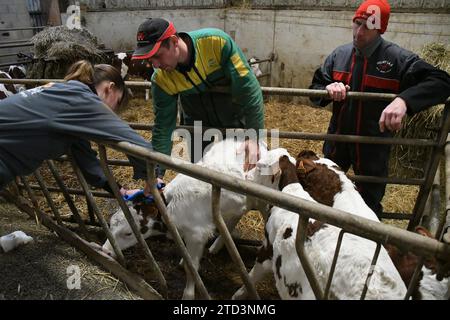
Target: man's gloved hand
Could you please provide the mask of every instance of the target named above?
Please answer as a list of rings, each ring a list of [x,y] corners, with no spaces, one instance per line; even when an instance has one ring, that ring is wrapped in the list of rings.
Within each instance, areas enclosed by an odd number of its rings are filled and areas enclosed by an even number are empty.
[[[154,201],[153,197],[150,193],[150,192],[146,193],[144,189],[135,189],[131,190],[126,190],[125,194],[123,195],[123,199],[126,201],[131,201],[134,203],[139,203],[141,202],[146,203],[150,203]],[[157,182],[157,190],[161,190],[165,187],[165,183],[161,182]]]
[[[132,190],[136,192],[132,193],[129,193],[124,195],[123,198],[125,201],[131,201],[134,203],[149,203],[153,202],[154,199],[153,198],[151,195],[147,196],[144,195],[144,191],[141,189],[137,189],[137,192],[136,190]]]

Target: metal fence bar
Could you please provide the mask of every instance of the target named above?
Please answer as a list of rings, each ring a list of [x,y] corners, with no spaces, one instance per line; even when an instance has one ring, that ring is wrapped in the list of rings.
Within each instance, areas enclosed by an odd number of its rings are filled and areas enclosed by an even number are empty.
[[[334,275],[335,269],[343,238],[344,234],[345,234],[345,230],[342,229],[339,234],[336,246],[335,252],[329,274],[323,298],[325,299],[323,300],[327,300],[329,295],[333,277]]]
[[[152,163],[147,161],[147,169],[148,183],[151,187],[151,191],[163,220],[172,236],[183,258],[184,263],[186,272],[190,272],[190,273],[194,280],[196,287],[200,294],[203,299],[211,300],[211,298],[198,272],[198,269],[194,265],[191,257],[184,244],[183,240],[178,231],[167,211],[167,208],[159,192],[156,187],[156,182],[155,167]]]
[[[412,213],[384,213],[384,212],[377,215],[379,219],[388,219],[405,220],[410,220],[412,217]]]
[[[255,287],[249,276],[244,263],[239,253],[223,218],[220,211],[220,202],[221,188],[214,185],[212,187],[212,210],[214,222],[220,233],[231,257],[233,261],[237,266],[239,270],[241,277],[246,288],[248,293],[252,299],[260,299]]]
[[[350,180],[359,182],[382,183],[392,184],[405,185],[421,185],[425,179],[408,178],[392,177],[387,177],[385,178],[381,177],[369,176],[353,175],[347,174],[347,176]],[[128,160],[116,159],[108,159],[107,163],[108,165],[123,166],[133,166]],[[68,161],[66,155],[58,159],[64,161]]]
[[[4,41],[0,41],[0,45],[9,44],[17,44],[25,42],[29,42],[30,40],[31,39],[26,39],[24,40],[20,40]]]
[[[40,226],[39,217],[39,205],[34,193],[30,188],[28,182],[24,176],[20,176],[20,178],[22,182],[25,186],[27,192],[30,198],[32,204],[34,208],[34,215],[37,226]]]
[[[426,167],[425,180],[420,189],[413,211],[413,219],[411,219],[408,225],[408,230],[413,230],[420,222],[428,195],[430,192],[437,169],[440,161],[440,157],[443,153],[450,127],[450,119],[449,115],[450,103],[446,103],[443,113],[441,127],[438,134],[437,139],[437,145],[433,147],[429,162]]]
[[[168,294],[168,289],[166,280],[159,267],[151,251],[141,233],[139,228],[136,223],[127,205],[121,195],[116,181],[115,181],[114,177],[106,163],[107,156],[106,155],[106,150],[104,146],[99,144],[100,163],[104,173],[112,190],[114,195],[118,201],[119,205],[123,212],[137,240],[144,252],[144,254],[148,261],[151,269],[154,275],[156,275],[158,281],[161,287],[160,289],[163,297],[167,298]]]
[[[124,268],[115,260],[103,253],[97,250],[90,244],[76,234],[65,227],[57,225],[52,219],[40,211],[40,217],[44,226],[57,233],[59,237],[74,247],[86,254],[90,258],[110,272],[123,282],[130,288],[136,291],[142,298],[152,300],[158,300],[162,299],[161,295],[157,292],[143,279]],[[2,190],[1,193],[9,201],[16,204],[19,209],[32,217],[34,216],[34,211],[28,204],[30,201],[21,196],[17,197],[6,190]]]
[[[99,191],[91,191],[92,195],[96,197],[105,198],[116,198],[107,192]],[[80,195],[85,196],[85,194],[83,190],[82,189],[66,188],[67,193],[73,195]],[[63,192],[63,190],[57,187],[49,186],[47,188],[49,192],[57,192],[55,193]],[[40,186],[35,184],[30,184],[30,188],[33,190],[40,190]],[[19,184],[20,188],[25,186]]]
[[[12,56],[16,56],[20,54],[20,52],[15,52],[17,53],[2,54],[0,54],[0,58],[2,58]],[[30,55],[33,53],[27,53],[26,54]]]
[[[296,234],[296,241],[295,243],[296,251],[311,287],[317,300],[321,300],[324,296],[313,267],[307,254],[305,251],[304,244],[306,240],[307,229],[309,218],[303,214],[299,214],[298,223]]]
[[[40,29],[43,29],[48,26],[40,26],[38,27],[31,27],[15,28],[4,28],[0,29],[0,32],[17,31],[32,30]]]
[[[317,90],[294,88],[266,87],[261,87],[262,92],[267,94],[276,95],[298,96],[315,97],[322,97],[326,98],[329,97],[327,90]],[[397,97],[395,94],[358,92],[349,92],[345,95],[350,99],[377,100],[391,101]],[[45,84],[49,82],[64,82],[63,80],[59,79],[0,79],[0,83],[31,84]],[[125,84],[129,87],[136,87],[151,88],[151,82],[145,81],[125,81]],[[215,88],[217,92],[227,92],[229,89],[222,87]],[[446,101],[450,103],[450,96]],[[10,80],[10,82],[6,81]]]
[[[339,142],[360,143],[378,144],[387,145],[409,145],[423,147],[432,147],[437,145],[436,141],[425,139],[393,138],[389,138],[365,136],[331,134],[299,132],[278,131],[275,136],[279,138],[292,139],[317,140],[322,140]],[[154,125],[150,124],[134,123],[129,123],[130,127],[136,130],[153,130]],[[195,130],[193,126],[177,126],[176,129],[185,129],[191,131]],[[233,129],[214,128],[226,133],[227,130],[239,131],[244,129],[235,128]],[[272,137],[273,133],[269,128],[267,131],[267,137]],[[205,127],[201,130],[207,130],[211,127]],[[0,78],[0,83],[2,82]]]
[[[420,280],[421,269],[422,269],[424,262],[424,258],[422,257],[420,257],[418,263],[416,267],[413,275],[408,286],[407,292],[405,295],[404,299],[407,300],[411,297],[414,292],[414,290],[416,290],[418,283]]]
[[[40,169],[38,168],[34,173],[34,175],[46,199],[49,206],[55,217],[58,224],[61,225],[63,224],[59,211],[56,207],[48,190],[44,180],[41,174],[40,173]]]
[[[73,201],[70,196],[66,187],[62,179],[59,174],[57,169],[52,160],[45,160],[46,163],[56,182],[64,197],[66,202],[74,217],[78,223],[81,233],[87,238],[85,239],[90,239],[90,235]]]
[[[399,228],[377,222],[320,204],[304,200],[254,183],[226,175],[222,173],[180,160],[175,160],[170,157],[127,142],[118,142],[100,141],[100,143],[107,145],[118,151],[124,152],[133,156],[161,164],[163,166],[206,182],[214,184],[231,191],[255,197],[273,205],[295,212],[302,211],[311,218],[336,226],[356,235],[384,244],[390,243],[404,250],[411,251],[418,255],[433,256],[447,261],[450,257],[450,246],[433,239],[427,238]]]
[[[71,155],[69,156],[72,166],[74,172],[85,194],[87,203],[89,203],[103,230],[107,238],[110,242],[115,253],[118,261],[122,266],[126,266],[126,261],[124,256],[114,237],[110,231],[107,223],[105,219],[99,209],[89,189],[89,187],[81,171]]]
[[[431,188],[431,190],[428,196],[425,206],[422,220],[421,225],[426,227],[437,240],[439,236],[439,228],[441,220],[440,204],[441,200],[440,193],[440,169],[438,165],[436,172]]]
[[[0,68],[3,68],[8,67],[12,65],[28,64],[29,63],[33,61],[29,60],[22,60],[20,61],[12,61],[0,64]]]
[[[449,215],[450,209],[450,132],[447,136],[446,144],[444,148],[444,157],[443,161],[444,165],[444,172],[443,172],[445,179],[445,183],[443,187],[445,188],[444,193],[446,201],[445,206],[445,210],[439,225],[436,235],[437,240],[442,239],[443,233],[448,226],[450,228],[450,213]],[[450,235],[450,229],[449,230],[449,237]],[[449,292],[450,295],[450,289]]]
[[[381,247],[380,243],[377,243],[377,244],[373,258],[371,264],[364,286],[360,299],[360,300],[364,300],[368,289],[369,284],[375,268],[376,262],[377,262]]]
[[[0,45],[0,49],[12,48],[21,47],[26,47],[33,46],[33,43],[25,42],[27,43],[12,44]]]

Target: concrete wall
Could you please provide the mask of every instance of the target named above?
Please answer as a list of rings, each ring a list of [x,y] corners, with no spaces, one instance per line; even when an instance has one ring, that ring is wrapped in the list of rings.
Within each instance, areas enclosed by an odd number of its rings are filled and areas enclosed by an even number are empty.
[[[0,0],[0,29],[16,28],[21,27],[32,27],[32,22],[26,6],[26,1],[4,0]],[[0,42],[9,42],[11,41],[28,39],[32,37],[33,31],[27,30],[29,31],[4,31],[0,32]],[[29,52],[30,48],[24,47],[22,48],[0,49],[0,55],[17,52],[21,50],[25,52]],[[5,63],[18,60],[14,55],[9,57],[0,58],[0,63]]]
[[[303,88],[308,86],[314,71],[334,48],[342,44],[350,42],[352,38],[351,23],[353,11],[284,10],[231,9],[155,10],[88,12],[84,13],[87,28],[107,45],[115,50],[131,50],[135,44],[135,31],[140,23],[147,17],[163,17],[174,21],[177,29],[187,31],[205,27],[215,27],[223,29],[233,36],[248,57],[255,56],[263,59],[274,53],[276,58],[271,67],[271,79],[262,83],[266,85]],[[432,42],[441,42],[450,44],[450,14],[420,13],[394,13],[391,17],[389,26],[385,38],[413,51],[417,51],[425,44]],[[269,71],[269,64],[262,64],[261,68],[263,72]]]

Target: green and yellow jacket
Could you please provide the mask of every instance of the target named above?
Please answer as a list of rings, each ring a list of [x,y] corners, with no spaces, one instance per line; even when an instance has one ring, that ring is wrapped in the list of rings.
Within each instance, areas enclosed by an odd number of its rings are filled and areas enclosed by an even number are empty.
[[[229,35],[218,29],[208,28],[179,34],[182,39],[187,39],[192,51],[190,66],[178,66],[175,70],[167,71],[156,69],[152,78],[152,92],[155,121],[152,142],[155,151],[170,154],[172,146],[171,136],[176,126],[177,112],[177,99],[180,98],[185,124],[192,125],[194,121],[202,121],[203,126],[222,128],[252,128],[257,130],[264,128],[264,112],[262,92],[260,86],[243,53]],[[212,87],[227,87],[226,93],[211,92]]]

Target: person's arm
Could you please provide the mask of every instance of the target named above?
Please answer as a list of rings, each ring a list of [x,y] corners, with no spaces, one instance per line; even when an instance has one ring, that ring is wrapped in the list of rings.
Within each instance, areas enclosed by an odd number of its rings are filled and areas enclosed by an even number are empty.
[[[89,140],[102,140],[118,142],[123,141],[129,142],[145,148],[152,149],[152,145],[136,132],[126,123],[123,121],[106,106],[102,102],[101,100],[86,87],[86,91],[76,97],[78,98],[64,108],[50,120],[49,125],[51,130],[59,134],[73,136]],[[128,156],[129,159],[134,168],[134,179],[144,179],[147,177],[146,170],[146,162],[143,160]]]
[[[221,63],[226,77],[230,78],[232,101],[242,106],[245,118],[245,129],[254,129],[258,134],[258,130],[264,128],[264,109],[262,92],[258,81],[247,62],[245,57],[241,50],[233,40],[225,33],[223,33],[223,38],[225,42],[222,49],[221,56]]]
[[[411,54],[405,58],[400,71],[400,93],[398,96],[405,101],[407,108],[409,114],[414,114],[430,107],[444,102],[449,97],[450,91],[450,78],[449,74],[427,63],[414,54]]]
[[[442,71],[427,63],[414,54],[404,51],[400,60],[401,64],[400,75],[400,93],[383,111],[379,120],[380,131],[383,132],[387,129],[391,131],[396,131],[401,129],[402,121],[407,113],[410,115],[417,113],[437,104],[442,103],[449,97],[450,89],[450,77],[446,72]]]
[[[313,77],[312,82],[309,89],[322,90],[326,89],[330,92],[326,87],[330,85],[334,82],[332,77],[333,67],[334,62],[333,62],[335,54],[333,53],[328,56],[325,61],[323,65],[316,70]],[[310,97],[310,101],[317,106],[324,107],[328,105],[328,104],[332,102],[332,98]]]
[[[167,155],[171,155],[172,145],[172,134],[176,127],[177,107],[177,95],[171,95],[167,93],[154,81],[152,84],[152,90],[153,108],[155,116],[154,125],[152,132],[152,144],[155,151],[160,152]],[[161,167],[157,175],[162,178],[165,172],[165,168]]]
[[[88,183],[92,186],[101,188],[108,192],[112,194],[112,190],[102,169],[98,158],[97,157],[97,152],[92,149],[90,142],[86,140],[81,139],[72,145],[71,150],[72,156],[82,172],[83,175]],[[119,190],[123,187],[118,183]]]

